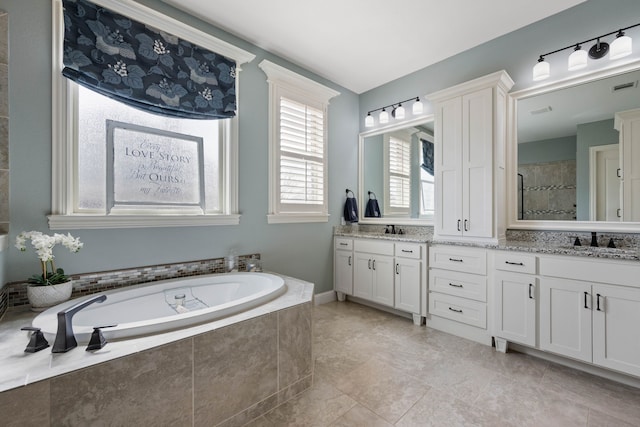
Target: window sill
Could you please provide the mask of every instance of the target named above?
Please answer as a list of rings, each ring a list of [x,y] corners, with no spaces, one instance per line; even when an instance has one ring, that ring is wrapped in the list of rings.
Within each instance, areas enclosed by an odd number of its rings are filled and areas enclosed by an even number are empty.
[[[328,222],[329,216],[328,214],[271,214],[267,216],[267,223],[270,224],[295,223],[313,223]]]
[[[238,225],[240,221],[240,214],[231,214],[227,215],[117,215],[113,216],[91,215],[48,215],[49,227],[52,230],[81,229],[108,229],[131,228],[176,227],[223,225]]]

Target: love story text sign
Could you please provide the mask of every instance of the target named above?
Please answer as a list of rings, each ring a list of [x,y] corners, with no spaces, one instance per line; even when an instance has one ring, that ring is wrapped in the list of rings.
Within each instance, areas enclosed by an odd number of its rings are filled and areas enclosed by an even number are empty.
[[[182,134],[152,128],[114,121],[107,121],[107,132],[109,163],[108,174],[112,176],[107,180],[109,204],[110,208],[127,206],[132,207],[204,207],[203,142],[201,137]]]

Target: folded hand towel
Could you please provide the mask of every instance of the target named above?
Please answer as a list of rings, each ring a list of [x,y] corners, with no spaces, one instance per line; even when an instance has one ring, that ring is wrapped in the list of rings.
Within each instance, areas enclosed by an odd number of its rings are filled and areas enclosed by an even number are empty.
[[[376,199],[369,199],[365,210],[365,217],[381,217],[380,211],[378,203]]]
[[[347,197],[344,208],[344,216],[345,222],[352,223],[356,223],[359,221],[358,214],[358,210],[357,203],[355,197]]]

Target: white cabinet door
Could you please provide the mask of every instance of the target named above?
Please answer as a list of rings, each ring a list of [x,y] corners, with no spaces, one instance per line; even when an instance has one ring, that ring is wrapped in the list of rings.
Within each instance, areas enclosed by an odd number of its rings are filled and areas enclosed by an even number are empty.
[[[421,261],[398,258],[396,258],[395,273],[395,308],[417,314],[420,314],[420,295],[422,279],[422,265]]]
[[[493,164],[493,88],[487,88],[447,100],[436,106],[436,144],[435,148],[436,190],[436,235],[480,237],[493,237],[493,209],[492,182]]]
[[[493,199],[492,194],[493,148],[493,88],[487,88],[462,96],[462,203],[463,209],[462,223],[463,235],[471,237],[492,237],[493,233],[492,226]]]
[[[381,304],[387,305],[393,307],[394,303],[394,282],[393,257],[379,255],[375,255],[372,260],[372,295],[371,300]]]
[[[462,141],[461,137],[462,127],[462,101],[460,96],[437,104],[436,109],[435,129],[436,143],[434,150],[436,176],[435,181],[435,204],[437,212],[435,219],[436,234],[443,235],[462,235],[462,197],[461,193],[462,179]]]
[[[371,267],[372,259],[370,254],[354,252],[355,263],[354,261],[354,272],[353,295],[362,298],[371,299],[373,294],[372,279],[372,271]]]
[[[540,281],[540,348],[549,351],[584,361],[591,362],[592,358],[592,307],[591,284],[565,279],[561,279],[542,277]]]
[[[532,346],[536,346],[536,293],[537,283],[535,277],[526,275],[513,273],[496,272],[495,299],[495,335],[509,341]]]
[[[334,267],[335,271],[334,284],[334,290],[349,295],[353,295],[353,255],[352,251],[348,251],[336,250],[334,258]]]
[[[640,324],[640,289],[627,288],[619,286],[593,284],[593,363],[633,375],[640,376],[640,336],[637,329]]]

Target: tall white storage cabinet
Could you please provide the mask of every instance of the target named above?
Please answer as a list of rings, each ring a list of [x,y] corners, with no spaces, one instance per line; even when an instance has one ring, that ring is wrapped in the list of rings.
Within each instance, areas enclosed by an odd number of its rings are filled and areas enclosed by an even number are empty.
[[[636,222],[640,221],[640,183],[640,109],[635,109],[627,111],[616,113],[614,121],[614,128],[619,131],[620,155],[620,160],[621,198],[622,220]]]
[[[434,237],[450,240],[473,240],[494,243],[504,239],[505,227],[504,203],[505,169],[506,107],[507,93],[514,83],[505,71],[501,71],[437,92],[427,96],[435,105],[434,156],[436,210],[435,214]]]

